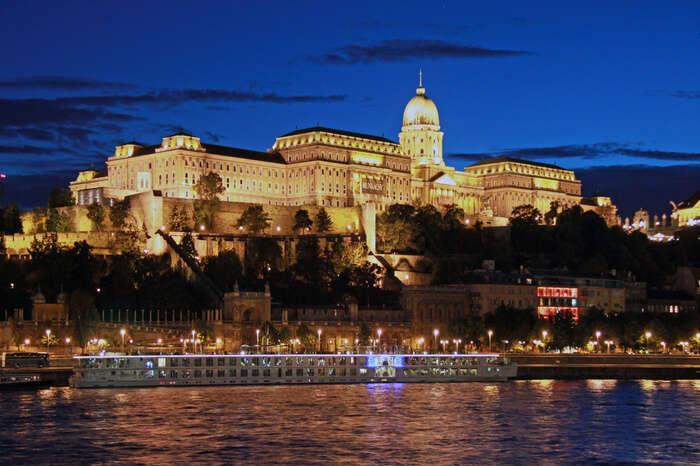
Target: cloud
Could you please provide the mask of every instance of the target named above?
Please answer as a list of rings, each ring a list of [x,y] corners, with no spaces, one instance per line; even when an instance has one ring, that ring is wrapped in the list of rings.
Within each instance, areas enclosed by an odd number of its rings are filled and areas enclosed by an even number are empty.
[[[337,102],[346,100],[348,96],[344,94],[328,95],[314,95],[310,94],[286,95],[270,92],[243,91],[215,89],[180,89],[178,90],[162,90],[138,94],[119,94],[96,96],[83,96],[69,97],[56,99],[59,103],[84,106],[102,106],[148,104],[182,104],[190,102],[206,103],[211,102],[259,102],[284,104],[289,103],[312,103]]]
[[[39,89],[56,90],[71,90],[110,89],[136,89],[138,86],[129,83],[105,81],[88,78],[60,76],[33,76],[29,77],[18,77],[4,80],[0,80],[0,89],[33,90]]]
[[[696,99],[700,99],[700,91],[692,91],[678,90],[680,91],[675,91],[670,93],[671,96],[674,97],[678,98],[691,100]]]
[[[682,162],[700,162],[700,153],[640,149],[639,146],[643,143],[628,144],[630,143],[600,142],[601,143],[563,145],[546,147],[504,149],[487,153],[458,153],[450,154],[450,158],[474,162],[491,157],[507,156],[516,158],[533,159],[558,159],[577,158],[590,160],[617,155],[649,160],[660,160]]]
[[[56,150],[48,147],[44,147],[28,145],[14,146],[16,145],[0,145],[0,154],[14,154],[37,155],[46,155],[51,154],[56,152]]]
[[[418,40],[395,39],[391,40],[385,40],[369,45],[352,44],[340,47],[319,56],[307,56],[308,60],[315,63],[340,65],[347,64],[389,62],[400,62],[420,58],[436,59],[441,58],[499,58],[517,56],[532,55],[532,52],[519,50],[493,49],[441,40]]]

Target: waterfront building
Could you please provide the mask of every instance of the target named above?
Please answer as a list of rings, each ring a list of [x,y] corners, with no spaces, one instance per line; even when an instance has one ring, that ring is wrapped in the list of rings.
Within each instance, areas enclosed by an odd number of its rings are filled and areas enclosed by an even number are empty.
[[[468,217],[480,218],[493,225],[489,219],[500,219],[503,225],[515,206],[530,204],[546,213],[554,201],[562,208],[581,203],[581,183],[572,171],[552,165],[505,157],[482,160],[460,171],[446,165],[443,158],[443,136],[436,104],[427,96],[421,80],[415,94],[405,107],[398,142],[383,137],[317,126],[293,131],[278,137],[267,152],[223,146],[203,142],[197,136],[181,132],[162,138],[161,143],[149,145],[131,141],[117,146],[106,162],[106,173],[92,169],[83,171],[69,185],[79,205],[106,202],[145,192],[156,191],[166,198],[196,199],[195,184],[200,177],[211,172],[217,173],[223,181],[224,191],[220,196],[222,201],[287,206],[356,207],[372,203],[380,211],[394,203],[430,204],[440,208],[453,205],[463,208]]]

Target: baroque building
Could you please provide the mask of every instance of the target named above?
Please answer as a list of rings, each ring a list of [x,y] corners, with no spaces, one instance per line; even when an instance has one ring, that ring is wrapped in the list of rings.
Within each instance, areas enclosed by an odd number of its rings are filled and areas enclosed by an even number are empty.
[[[545,213],[555,201],[562,208],[581,203],[581,183],[572,171],[552,165],[505,157],[490,158],[475,163],[460,171],[445,165],[443,157],[443,136],[436,104],[426,95],[421,76],[416,93],[406,105],[398,143],[387,138],[318,126],[294,131],[278,137],[270,149],[264,152],[210,144],[183,132],[164,137],[159,144],[147,145],[131,141],[118,146],[106,162],[107,172],[88,170],[81,172],[69,186],[79,204],[102,203],[149,191],[157,191],[164,197],[196,199],[194,186],[201,175],[215,172],[221,177],[225,191],[221,195],[222,201],[268,205],[350,207],[374,204],[379,212],[394,203],[430,204],[440,208],[455,204],[463,209],[468,217],[491,223],[490,219],[499,219],[503,225],[516,206],[530,204]]]

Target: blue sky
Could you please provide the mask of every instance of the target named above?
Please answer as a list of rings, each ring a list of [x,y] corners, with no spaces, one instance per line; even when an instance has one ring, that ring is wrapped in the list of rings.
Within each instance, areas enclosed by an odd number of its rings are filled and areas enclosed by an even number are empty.
[[[117,143],[133,139],[152,144],[180,127],[213,143],[263,150],[271,146],[276,136],[305,126],[321,125],[397,138],[404,104],[414,95],[419,66],[429,95],[437,104],[445,137],[446,162],[460,168],[486,156],[507,154],[573,168],[584,182],[584,194],[609,193],[627,216],[641,206],[659,214],[669,209],[668,201],[688,198],[700,185],[700,81],[700,2],[585,2],[585,7],[558,2],[202,2],[70,2],[34,2],[0,3],[3,26],[0,35],[0,167],[8,176],[8,197],[27,207],[44,203],[49,189],[74,177],[77,169],[101,165]]]

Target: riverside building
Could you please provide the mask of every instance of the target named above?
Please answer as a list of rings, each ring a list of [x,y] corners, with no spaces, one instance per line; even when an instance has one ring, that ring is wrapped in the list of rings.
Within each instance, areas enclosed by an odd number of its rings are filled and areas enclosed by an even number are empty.
[[[544,212],[548,211],[553,200],[564,208],[581,202],[581,183],[572,171],[552,165],[505,157],[482,160],[460,171],[445,165],[443,158],[443,136],[436,105],[427,95],[421,79],[416,92],[405,107],[398,142],[382,137],[317,126],[298,130],[277,137],[270,149],[263,151],[235,148],[202,142],[198,136],[182,133],[173,134],[152,145],[130,142],[119,145],[106,161],[107,171],[85,170],[69,186],[79,204],[102,203],[149,191],[159,191],[164,197],[196,199],[194,187],[200,176],[213,172],[221,177],[225,190],[221,195],[222,201],[269,205],[351,207],[373,203],[379,211],[394,203],[430,204],[439,208],[454,205],[463,208],[468,217],[507,219],[515,206],[530,204]]]

